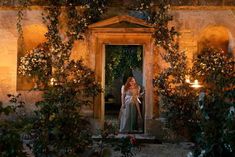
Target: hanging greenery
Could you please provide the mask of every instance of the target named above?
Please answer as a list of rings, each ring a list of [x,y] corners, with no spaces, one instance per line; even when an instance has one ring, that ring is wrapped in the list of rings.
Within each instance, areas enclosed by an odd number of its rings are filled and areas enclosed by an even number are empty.
[[[136,10],[145,12],[148,16],[147,15],[146,21],[151,24],[155,30],[153,36],[155,43],[156,47],[160,47],[164,50],[159,52],[165,62],[168,63],[168,67],[167,67],[154,78],[154,86],[156,90],[157,94],[162,101],[161,108],[165,115],[167,119],[168,127],[176,131],[178,135],[183,135],[192,138],[189,132],[195,132],[197,129],[196,121],[197,117],[195,113],[196,107],[195,105],[197,93],[193,92],[185,81],[185,76],[189,75],[188,74],[187,63],[187,59],[185,53],[179,50],[179,46],[178,39],[179,33],[175,30],[174,26],[170,27],[169,28],[169,24],[173,19],[169,12],[170,10],[170,6],[167,0],[161,0],[158,5],[158,8],[156,9],[153,1],[149,0],[147,1],[143,1],[139,0],[141,1],[137,1],[137,6]],[[188,100],[189,97],[193,99]],[[181,129],[184,128],[184,131]]]
[[[104,11],[105,5],[105,0],[87,1],[83,1],[79,3],[72,0],[60,1],[52,0],[48,2],[48,6],[44,7],[43,18],[44,23],[47,27],[48,31],[45,35],[47,40],[21,58],[18,72],[22,75],[26,75],[37,79],[37,88],[43,91],[43,100],[36,103],[38,110],[35,111],[34,120],[32,123],[32,128],[29,133],[33,141],[32,145],[34,156],[61,156],[59,157],[76,156],[82,153],[91,143],[91,132],[87,118],[83,117],[80,112],[82,105],[93,105],[94,96],[101,92],[101,88],[99,82],[96,81],[94,72],[84,64],[82,60],[72,60],[70,57],[74,42],[76,40],[83,38],[83,34],[90,23],[95,22]],[[61,33],[60,27],[61,25],[61,18],[62,13],[67,15],[67,23],[63,23],[67,28],[65,33]]]
[[[111,85],[115,79],[117,79],[121,77],[124,77],[124,74],[130,70],[132,71],[132,69],[137,69],[142,70],[142,62],[143,64],[142,55],[143,55],[142,52],[143,51],[141,46],[131,45],[124,45],[120,46],[116,45],[117,46],[112,45],[108,45],[107,47],[106,45],[106,60],[105,65],[106,85]]]
[[[179,51],[179,45],[177,39],[179,34],[177,32],[174,27],[169,28],[168,24],[172,19],[168,12],[169,8],[164,1],[159,6],[158,12],[152,11],[151,6],[151,1],[138,1],[139,3],[137,10],[143,10],[149,13],[147,20],[155,26],[155,31],[154,36],[156,45],[162,47],[165,51],[162,55],[163,59],[170,65],[154,79],[154,86],[157,87],[157,92],[163,102],[163,106],[165,110],[168,123],[168,126],[174,130],[179,135],[183,135],[195,142],[196,145],[194,153],[189,154],[189,156],[210,157],[234,156],[235,148],[234,144],[235,138],[235,127],[234,123],[235,119],[234,114],[234,68],[235,66],[233,58],[227,56],[222,52],[218,50],[209,48],[203,50],[194,61],[192,69],[187,69],[186,62],[186,57],[184,53]],[[203,84],[203,88],[201,90],[193,89],[186,81],[186,75],[192,80],[196,79]]]
[[[90,144],[90,133],[87,120],[81,116],[79,110],[82,105],[91,103],[91,98],[100,92],[100,85],[95,81],[94,72],[85,66],[82,61],[76,61],[70,60],[71,51],[74,41],[78,39],[82,39],[85,31],[88,25],[98,20],[100,15],[105,11],[105,0],[83,1],[79,2],[71,0],[62,1],[50,0],[44,8],[43,19],[48,29],[46,35],[47,41],[43,43],[22,58],[19,70],[20,74],[36,77],[39,88],[44,90],[43,101],[37,102],[36,106],[40,109],[36,111],[36,118],[33,124],[31,135],[33,139],[33,151],[36,156],[76,156]],[[111,54],[106,65],[111,75],[110,80],[118,76],[129,67],[142,67],[142,49],[130,47],[121,48],[126,52],[121,52],[117,49]],[[169,33],[167,27],[164,22],[166,17],[170,20],[166,13],[168,6],[161,4],[158,12],[149,12],[148,22],[152,23],[155,29],[155,36],[156,42],[167,49],[173,45],[168,44],[174,39],[170,37],[176,34],[173,30]],[[62,13],[66,13],[67,19],[65,26],[66,33],[61,34],[59,27],[60,25],[60,17]],[[149,1],[144,1],[140,3],[140,10],[149,9],[155,6]],[[165,34],[157,33],[159,31],[165,31]],[[22,29],[18,31],[23,34]],[[133,53],[130,51],[137,51],[137,53]],[[158,23],[154,22],[159,19]],[[45,63],[49,64],[46,67]],[[183,59],[178,57],[177,59]],[[126,153],[130,151],[128,149]]]
[[[23,107],[24,103],[25,102],[20,101],[19,99],[21,95],[20,94],[16,95],[17,96],[8,94],[8,96],[10,100],[10,104],[7,106],[3,105],[1,101],[0,104],[0,117],[1,115],[0,124],[0,156],[3,157],[11,157],[15,156],[20,157],[27,157],[27,153],[24,150],[23,143],[21,139],[21,134],[24,130],[24,127],[26,123],[24,120],[24,115],[20,112]],[[15,118],[11,118],[13,114]],[[6,118],[2,118],[3,115]]]
[[[36,77],[38,88],[44,90],[43,101],[37,102],[36,118],[33,124],[31,135],[33,139],[33,148],[35,156],[76,156],[91,143],[90,133],[88,122],[80,113],[81,105],[91,105],[94,96],[101,92],[100,85],[95,79],[95,75],[93,71],[84,65],[82,60],[76,61],[70,59],[71,51],[75,40],[84,38],[84,33],[89,24],[99,20],[100,16],[105,10],[106,0],[81,1],[67,0],[49,0],[43,14],[44,22],[48,29],[46,36],[47,40],[22,58],[19,68],[19,74]],[[163,48],[165,52],[160,52],[165,61],[169,66],[156,76],[154,80],[154,85],[158,94],[162,100],[169,126],[174,129],[177,133],[185,135],[196,142],[197,148],[195,152],[195,156],[231,155],[234,151],[234,105],[232,104],[234,96],[234,73],[234,62],[212,49],[203,51],[203,55],[198,56],[195,62],[191,74],[187,68],[186,59],[184,52],[179,51],[178,34],[174,27],[167,26],[173,19],[169,12],[170,7],[167,0],[162,0],[157,9],[152,0],[135,0],[135,10],[143,12],[147,15],[146,21],[153,25],[155,30],[153,36],[156,45]],[[142,67],[142,50],[128,46],[107,50],[112,52],[107,55],[106,67],[107,81],[108,84],[118,77],[129,67]],[[192,76],[205,84],[207,98],[202,106],[198,104],[198,97],[199,91],[194,92],[186,81],[186,76]],[[23,16],[21,8],[19,14],[18,27],[19,33],[23,35],[21,21]],[[62,36],[60,28],[62,13],[67,17],[63,26],[65,31]],[[137,53],[128,53],[131,51],[137,51]],[[22,0],[23,3],[29,0]]]

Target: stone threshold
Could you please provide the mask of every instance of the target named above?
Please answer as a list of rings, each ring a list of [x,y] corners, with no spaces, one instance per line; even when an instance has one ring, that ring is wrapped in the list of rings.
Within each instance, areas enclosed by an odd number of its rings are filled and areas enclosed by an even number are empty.
[[[133,137],[140,143],[156,144],[162,144],[162,141],[161,141],[154,136],[143,134],[122,134],[120,133],[116,135],[111,135],[106,138],[105,140],[114,140],[118,141],[129,136]],[[102,139],[101,135],[93,135],[92,138],[94,141],[98,141]]]

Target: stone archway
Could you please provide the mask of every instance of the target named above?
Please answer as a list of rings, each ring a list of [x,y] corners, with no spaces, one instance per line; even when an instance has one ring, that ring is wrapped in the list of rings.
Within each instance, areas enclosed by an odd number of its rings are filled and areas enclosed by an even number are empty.
[[[231,38],[229,33],[231,32],[227,28],[223,26],[216,25],[214,26],[209,26],[207,27],[201,32],[198,43],[198,52],[200,52],[203,48],[208,47],[210,47],[220,49],[224,51],[225,53],[229,53],[229,47],[231,43],[230,42]]]
[[[97,79],[101,84],[102,88],[106,87],[105,86],[105,66],[104,68],[105,62],[105,45],[143,45],[143,83],[145,90],[145,109],[144,107],[145,115],[144,119],[145,121],[145,133],[148,127],[147,124],[148,119],[153,119],[153,87],[152,83],[153,75],[153,43],[152,34],[154,30],[151,26],[144,21],[130,16],[117,16],[112,18],[93,24],[89,26],[88,40],[89,48],[89,58],[94,65]],[[104,93],[101,93],[96,99],[94,105],[94,118],[100,123],[102,128],[104,121]]]
[[[27,52],[35,48],[40,44],[46,41],[46,37],[44,36],[47,31],[47,29],[44,25],[40,24],[31,24],[33,25],[28,25],[23,28],[23,42],[21,38],[18,39],[18,43],[17,60],[19,61],[20,57],[24,56]],[[17,74],[17,86],[16,90],[20,91],[26,91],[31,89],[34,87],[34,83],[31,78],[29,78],[25,76],[21,76]],[[19,62],[17,63],[19,64]]]

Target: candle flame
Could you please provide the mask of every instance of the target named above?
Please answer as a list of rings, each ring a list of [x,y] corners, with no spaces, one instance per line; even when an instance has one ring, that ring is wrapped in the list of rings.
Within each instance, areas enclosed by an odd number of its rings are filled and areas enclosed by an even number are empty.
[[[199,88],[203,86],[199,84],[198,80],[196,80],[192,83],[191,87],[195,88]]]
[[[50,85],[54,86],[52,85],[54,85],[56,81],[55,78],[51,78],[50,81]]]

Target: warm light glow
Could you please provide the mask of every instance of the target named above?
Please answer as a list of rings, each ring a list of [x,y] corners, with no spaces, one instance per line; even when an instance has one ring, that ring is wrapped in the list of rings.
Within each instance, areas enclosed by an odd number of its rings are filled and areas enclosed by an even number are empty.
[[[190,79],[189,76],[185,76],[186,80],[185,79],[186,83],[190,83]]]
[[[55,78],[51,78],[50,81],[50,85],[54,86],[52,85],[54,85],[56,81]]]
[[[192,83],[191,87],[195,88],[199,88],[203,86],[199,84],[198,80],[196,80]]]

